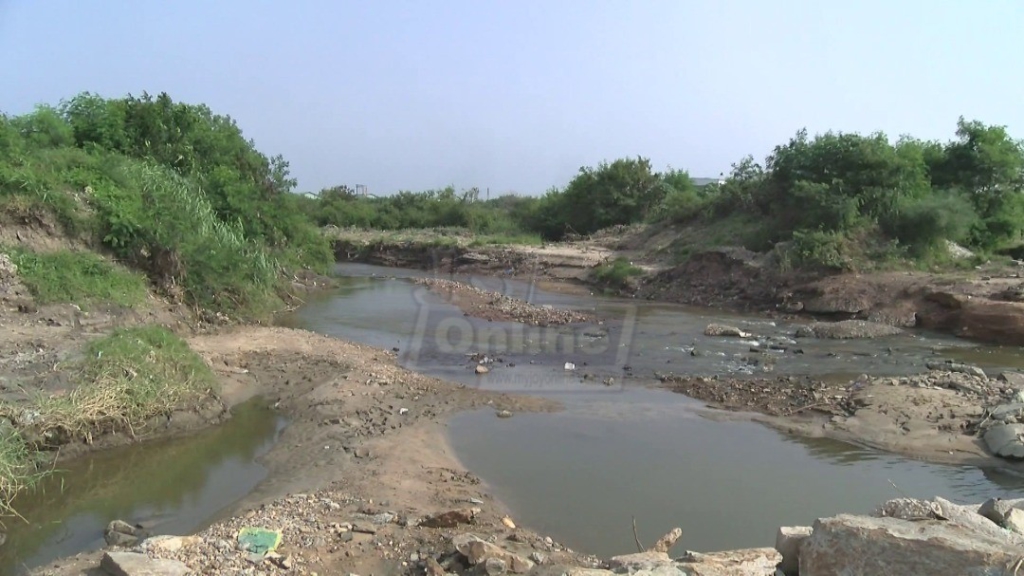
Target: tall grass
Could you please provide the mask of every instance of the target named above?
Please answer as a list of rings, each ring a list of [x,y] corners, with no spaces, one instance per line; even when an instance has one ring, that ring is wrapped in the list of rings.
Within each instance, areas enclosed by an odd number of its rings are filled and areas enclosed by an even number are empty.
[[[158,285],[170,289],[181,288],[189,301],[202,308],[232,313],[263,308],[273,300],[279,271],[278,265],[262,244],[245,236],[239,223],[230,223],[219,219],[206,196],[196,183],[167,168],[138,161],[123,161],[119,175],[121,182],[97,188],[93,200],[100,218],[104,242],[120,255],[145,270]]]
[[[109,302],[128,307],[136,305],[145,300],[147,293],[147,283],[144,276],[116,265],[92,252],[75,252],[64,250],[48,253],[35,253],[19,248],[4,249],[0,246],[0,251],[6,251],[18,268],[20,279],[31,292],[36,302],[42,304],[67,302],[87,306],[94,303]]]

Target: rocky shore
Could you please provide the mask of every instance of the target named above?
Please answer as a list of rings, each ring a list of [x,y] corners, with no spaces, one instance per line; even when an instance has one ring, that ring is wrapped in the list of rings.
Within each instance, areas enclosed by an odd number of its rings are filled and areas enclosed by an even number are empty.
[[[110,546],[106,551],[37,571],[36,576],[65,576],[71,574],[102,574],[112,576],[181,576],[204,574],[243,574],[249,576],[348,574],[495,576],[510,574],[585,576],[832,576],[873,576],[881,574],[948,576],[971,574],[1012,575],[1024,565],[1024,500],[990,500],[978,505],[960,505],[939,497],[929,500],[901,498],[885,502],[869,515],[840,515],[815,519],[811,526],[783,526],[777,530],[774,547],[703,553],[686,551],[671,553],[685,533],[677,527],[644,550],[637,541],[639,552],[605,559],[580,554],[519,527],[507,515],[495,520],[482,511],[483,500],[468,501],[469,506],[425,517],[416,517],[331,489],[308,494],[294,494],[249,511],[190,536],[161,535]],[[262,532],[270,537],[262,542],[249,536]]]
[[[594,315],[574,310],[562,309],[546,306],[538,306],[517,298],[475,287],[465,283],[452,280],[433,278],[418,278],[414,282],[425,286],[451,303],[458,306],[466,315],[492,321],[511,321],[533,326],[549,326],[594,321]]]
[[[736,378],[719,376],[689,377],[666,374],[657,375],[663,387],[706,402],[713,408],[754,413],[756,419],[783,430],[811,436],[825,436],[935,462],[991,465],[996,463],[1003,467],[1020,467],[1017,461],[1024,457],[1024,373],[1006,372],[992,378],[976,367],[950,362],[934,362],[928,372],[910,376],[873,378],[863,375],[846,383],[828,383],[815,378],[793,376]]]

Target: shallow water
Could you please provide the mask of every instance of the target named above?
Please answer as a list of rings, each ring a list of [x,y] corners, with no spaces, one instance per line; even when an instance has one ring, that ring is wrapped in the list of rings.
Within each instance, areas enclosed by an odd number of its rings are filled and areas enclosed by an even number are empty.
[[[601,326],[531,332],[513,323],[487,322],[464,317],[457,309],[407,280],[427,273],[347,264],[337,269],[349,278],[338,292],[311,301],[290,319],[291,324],[373,345],[399,348],[401,362],[413,369],[483,388],[556,397],[567,409],[557,414],[520,414],[501,420],[488,410],[461,414],[450,423],[450,438],[458,456],[515,510],[517,520],[585,552],[606,555],[633,551],[632,517],[636,517],[642,541],[649,543],[676,525],[685,530],[680,546],[693,550],[773,545],[775,530],[780,524],[810,524],[817,517],[842,512],[868,512],[885,500],[899,496],[944,497],[975,502],[994,496],[1023,497],[1024,479],[972,468],[933,465],[833,441],[792,438],[751,422],[710,420],[697,413],[702,405],[678,394],[642,388],[658,372],[697,374],[758,374],[761,367],[749,365],[750,340],[704,337],[703,330],[709,322],[730,323],[766,341],[791,342],[796,325],[681,306],[547,292],[524,283],[502,279],[461,278],[538,303],[594,310],[606,320]],[[977,345],[940,334],[912,331],[905,335],[872,340],[797,340],[786,353],[774,351],[774,374],[806,374],[842,380],[861,374],[895,375],[922,371],[926,362],[943,357],[970,361],[990,371],[1023,367],[1024,361],[1018,350]],[[482,352],[499,359],[486,376],[476,376],[467,353]],[[452,345],[466,340],[442,334],[444,326],[470,333],[468,349]],[[559,351],[543,342],[554,335],[569,344]],[[508,344],[525,332],[529,344],[518,351]],[[576,371],[565,371],[564,362],[576,363]],[[611,376],[610,386],[598,383]]]
[[[156,533],[185,534],[200,529],[216,518],[218,513],[247,495],[267,475],[267,470],[255,461],[276,443],[285,421],[257,397],[236,407],[231,418],[220,426],[184,438],[149,442],[98,452],[58,466],[57,473],[41,484],[38,489],[19,498],[13,505],[25,519],[6,519],[9,530],[6,543],[0,549],[0,574],[17,574],[59,558],[104,546],[103,530],[111,520],[118,519],[140,524]]]

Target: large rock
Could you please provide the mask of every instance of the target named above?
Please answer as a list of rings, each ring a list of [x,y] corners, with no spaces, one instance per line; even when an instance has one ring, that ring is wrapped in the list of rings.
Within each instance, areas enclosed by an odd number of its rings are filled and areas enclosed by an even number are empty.
[[[141,526],[130,524],[122,520],[114,520],[109,523],[104,532],[104,538],[108,546],[114,546],[125,547],[134,545],[149,535]]]
[[[1022,438],[1024,434],[1024,424],[1013,424],[997,423],[989,428],[985,433],[983,438],[988,448],[993,454],[1006,458],[1020,459],[1024,457],[1024,442]]]
[[[1019,346],[1024,345],[1024,304],[1016,302],[1002,302],[990,300],[983,298],[972,298],[960,309],[959,320],[960,336],[981,341],[1013,346]]]
[[[797,527],[780,527],[777,532],[775,549],[781,556],[781,560],[777,567],[787,576],[794,576],[797,574],[799,565],[799,552],[801,544],[811,535],[811,527],[801,526]]]
[[[712,337],[734,337],[747,338],[752,335],[743,331],[736,327],[722,324],[712,323],[705,328],[704,335]]]
[[[902,329],[891,325],[861,320],[845,320],[837,322],[815,322],[798,328],[795,335],[799,337],[811,337],[833,339],[867,339],[898,335],[903,333]]]
[[[189,573],[189,568],[182,562],[175,560],[151,558],[145,554],[128,552],[106,552],[102,558],[100,566],[103,571],[112,576],[184,576]]]
[[[684,557],[673,559],[663,552],[651,551],[613,557],[606,561],[604,567],[617,574],[627,574],[633,576],[773,576],[782,556],[773,548],[759,548],[710,553],[688,553]]]
[[[519,555],[510,552],[494,544],[487,542],[472,533],[457,534],[453,539],[453,543],[457,551],[467,558],[468,563],[472,566],[485,563],[492,558],[503,561],[508,571],[515,573],[527,573],[535,566],[532,561]]]
[[[776,567],[782,559],[781,553],[772,548],[757,548],[755,549],[744,549],[704,554],[691,553],[688,558],[679,559],[677,565],[685,576],[773,576],[776,572]]]
[[[1009,543],[988,537],[949,522],[924,520],[918,521],[846,515],[816,520],[811,535],[800,548],[799,576],[875,576],[887,574],[904,576],[923,575],[929,576],[1002,575],[1022,557],[1020,549]]]

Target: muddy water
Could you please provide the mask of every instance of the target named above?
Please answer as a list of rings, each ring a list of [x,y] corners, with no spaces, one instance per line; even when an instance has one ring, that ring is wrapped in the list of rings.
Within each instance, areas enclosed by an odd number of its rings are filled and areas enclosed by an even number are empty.
[[[451,442],[466,465],[486,480],[515,511],[518,520],[579,549],[604,556],[634,550],[631,520],[635,515],[645,544],[676,525],[685,528],[682,546],[694,550],[773,545],[775,527],[786,523],[807,524],[817,517],[844,511],[865,513],[884,500],[903,495],[930,497],[938,495],[975,502],[992,496],[1024,496],[1024,480],[974,468],[931,465],[831,441],[791,438],[751,422],[709,420],[699,404],[680,395],[642,388],[658,372],[744,375],[762,373],[764,364],[751,364],[750,340],[702,336],[708,322],[729,323],[788,349],[772,352],[772,374],[811,374],[829,378],[847,378],[859,374],[907,374],[923,369],[926,362],[940,358],[966,359],[992,371],[1024,366],[1020,351],[975,345],[946,336],[921,332],[873,340],[849,341],[794,340],[795,325],[684,307],[552,292],[505,279],[464,278],[478,285],[528,299],[534,303],[594,310],[606,321],[578,330],[529,331],[513,323],[485,322],[463,317],[455,308],[415,286],[407,279],[424,273],[358,265],[341,265],[338,272],[349,277],[338,292],[310,302],[289,321],[320,332],[400,350],[400,358],[410,368],[484,388],[557,397],[567,408],[558,414],[521,414],[501,420],[488,411],[460,414],[450,425]],[[475,376],[469,352],[485,352],[498,359],[487,376]],[[485,335],[460,348],[460,332]],[[559,350],[544,343],[561,339],[570,343]],[[573,362],[577,370],[565,371],[564,362]]]
[[[200,529],[228,506],[245,496],[266,476],[266,471],[256,460],[273,446],[285,422],[257,398],[236,407],[232,418],[219,427],[180,439],[149,442],[85,456],[58,467],[58,473],[47,479],[37,490],[22,497],[13,504],[25,520],[5,519],[8,529],[7,541],[0,550],[0,574],[17,574],[59,558],[103,546],[103,531],[109,520],[120,519],[140,524],[156,533],[185,534]]]

